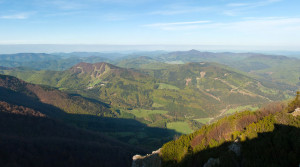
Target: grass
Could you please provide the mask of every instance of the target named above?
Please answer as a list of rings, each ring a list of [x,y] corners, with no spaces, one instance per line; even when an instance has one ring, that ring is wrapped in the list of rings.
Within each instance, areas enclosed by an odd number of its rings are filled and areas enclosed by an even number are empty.
[[[157,103],[153,103],[152,106],[153,107],[157,108],[161,107],[165,106],[164,105]]]
[[[278,91],[271,89],[270,89],[263,87],[259,87],[259,90],[263,92],[263,93],[276,95],[278,92]]]
[[[87,86],[89,87],[93,87],[98,84],[102,81],[101,79],[97,79],[95,80],[91,83]]]
[[[137,109],[133,109],[135,110],[127,111],[130,113],[136,116],[136,117],[143,118],[147,117],[152,114],[167,114],[168,112],[169,111],[161,110],[153,110]]]
[[[206,124],[210,122],[213,118],[201,118],[197,119],[194,119],[194,120],[199,122],[203,124]]]
[[[172,129],[176,131],[177,132],[184,134],[189,134],[193,132],[193,131],[189,126],[187,122],[169,122],[171,123],[167,123],[167,127],[168,129]]]
[[[179,88],[173,85],[163,83],[159,83],[159,85],[158,89],[166,89],[175,90],[179,90]]]
[[[249,110],[250,111],[254,111],[258,109],[258,107],[254,107],[250,105],[245,105],[247,106],[239,106],[239,107],[227,110],[225,114],[231,114],[242,111]]]

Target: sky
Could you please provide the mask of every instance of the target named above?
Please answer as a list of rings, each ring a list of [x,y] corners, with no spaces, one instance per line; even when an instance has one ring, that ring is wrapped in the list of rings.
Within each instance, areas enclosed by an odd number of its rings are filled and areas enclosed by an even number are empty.
[[[300,0],[0,0],[0,45],[29,44],[57,44],[80,45],[142,45],[161,46],[165,45],[180,46],[218,46],[257,47],[273,49],[290,50],[300,50]]]

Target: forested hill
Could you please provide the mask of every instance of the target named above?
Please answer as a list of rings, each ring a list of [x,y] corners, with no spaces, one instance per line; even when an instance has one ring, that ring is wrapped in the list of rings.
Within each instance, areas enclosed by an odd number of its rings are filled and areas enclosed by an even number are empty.
[[[115,166],[130,166],[131,162],[131,157],[137,152],[144,152],[142,149],[123,143],[96,131],[87,130],[88,128],[80,128],[85,121],[94,124],[99,116],[108,115],[113,116],[108,108],[97,102],[87,100],[79,96],[75,97],[51,88],[30,84],[10,76],[0,75],[0,149],[0,166],[6,167],[9,166],[20,166],[27,167],[40,166],[49,167],[58,166],[56,167],[69,166],[78,167],[85,166],[89,167],[98,166],[108,167]],[[95,115],[92,122],[85,114]],[[98,124],[104,124],[104,121]]]
[[[131,162],[130,163],[131,158],[136,152],[140,152],[140,150],[117,141],[101,134],[85,130],[71,126],[55,119],[50,118],[44,114],[34,109],[1,101],[0,102],[0,148],[0,166],[4,167],[13,166],[31,167],[35,166],[54,167],[52,166],[61,167],[65,166],[80,167],[85,166],[92,167],[130,166]]]
[[[53,88],[46,86],[41,86],[33,84],[27,83],[21,80],[11,76],[4,75],[0,75],[0,87],[4,90],[3,88],[16,92],[24,94],[24,96],[27,96],[40,102],[52,105],[68,113],[77,114],[86,114],[102,116],[107,116],[114,117],[115,115],[104,103],[98,102],[94,100],[92,101],[88,99],[82,97],[78,95],[72,95],[65,93]],[[6,93],[6,95],[3,94],[0,98],[3,100],[9,100],[15,101],[13,95]],[[25,103],[26,99],[20,99],[17,103]]]
[[[285,99],[290,96],[291,91],[284,89],[276,89],[272,85],[261,82],[240,71],[231,68],[227,66],[216,63],[203,62],[180,64],[170,64],[162,69],[127,69],[103,62],[95,63],[86,63],[82,62],[64,71],[40,71],[16,69],[0,70],[0,73],[11,75],[32,83],[46,85],[57,88],[51,92],[58,92],[62,91],[74,95],[68,95],[72,99],[81,98],[78,102],[89,99],[88,103],[81,102],[89,108],[95,108],[94,104],[89,105],[91,99],[111,106],[109,110],[104,106],[103,110],[99,111],[96,106],[96,112],[89,111],[88,114],[114,117],[131,118],[136,120],[151,127],[168,128],[175,128],[178,133],[190,133],[206,123],[220,118],[233,112],[248,109],[254,109],[267,102]],[[119,135],[119,137],[129,141],[134,141],[129,139]],[[140,141],[145,141],[149,138],[145,137]],[[61,103],[56,100],[55,106]],[[81,109],[79,104],[75,109]],[[185,128],[181,128],[182,124]]]
[[[211,125],[207,125],[195,132],[189,135],[184,135],[173,141],[167,143],[161,148],[162,165],[167,167],[172,166],[202,166],[207,164],[218,166],[243,166],[241,167],[252,166],[298,166],[300,162],[300,118],[299,114],[300,102],[300,91],[297,96],[288,106],[279,103],[275,103],[259,110],[255,112],[251,112],[247,111],[226,117]]]
[[[138,148],[142,151],[147,150],[149,151],[160,146],[171,139],[174,134],[174,131],[166,129],[150,127],[138,121],[131,118],[120,118],[120,111],[109,107],[110,105],[94,99],[90,99],[77,95],[69,94],[47,86],[31,84],[11,76],[4,75],[0,75],[0,100],[10,105],[21,106],[29,109],[21,113],[24,115],[30,114],[32,108],[34,115],[39,114],[39,113],[47,118],[54,120],[72,127],[81,128],[89,131],[93,131],[93,133],[100,133],[104,136],[108,136],[109,140],[117,140],[129,144],[133,148]],[[131,158],[129,153],[125,160],[129,162]],[[135,150],[130,153],[137,153]],[[127,146],[123,148],[126,150]]]

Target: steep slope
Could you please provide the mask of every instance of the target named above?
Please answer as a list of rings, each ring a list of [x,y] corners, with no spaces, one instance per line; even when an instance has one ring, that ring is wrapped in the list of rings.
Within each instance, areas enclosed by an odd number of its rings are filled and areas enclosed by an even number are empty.
[[[28,96],[36,99],[44,103],[52,105],[61,109],[68,113],[77,114],[86,114],[102,116],[109,116],[114,117],[115,115],[105,104],[98,102],[94,100],[94,101],[89,100],[77,95],[70,95],[57,90],[50,87],[36,85],[27,83],[14,77],[9,76],[5,75],[0,75],[0,87],[9,89],[18,92],[23,93]],[[9,98],[9,94],[6,94],[7,95],[0,98]]]
[[[112,139],[101,134],[81,129],[68,125],[61,121],[53,119],[34,109],[1,101],[0,102],[0,148],[0,166],[25,166],[23,167],[42,166],[48,167],[57,166],[88,166],[86,167],[99,166],[107,167],[116,166],[130,166],[130,158],[134,153],[135,151],[140,152],[140,150]]]
[[[147,76],[147,75],[128,69],[121,68],[107,63],[97,63],[93,64],[85,63],[81,63],[64,72],[64,77],[58,82],[57,86],[75,90],[79,93],[87,96],[100,99],[114,106],[126,107],[143,106],[149,106],[151,103],[151,99],[149,99],[149,94],[150,90],[153,86],[153,78]]]
[[[230,113],[251,108],[255,108],[264,103],[271,101],[285,99],[289,96],[290,92],[287,92],[274,89],[270,86],[265,86],[265,84],[245,75],[241,72],[220,64],[203,62],[198,63],[189,63],[181,65],[169,65],[162,69],[127,69],[119,67],[106,63],[80,63],[65,71],[45,71],[9,70],[2,70],[4,73],[12,75],[33,83],[49,85],[74,94],[78,94],[110,104],[120,117],[133,118],[148,125],[157,127],[175,129],[182,133],[189,133],[195,129],[215,118],[219,118]]]
[[[240,113],[224,118],[213,124],[205,126],[192,134],[182,136],[175,140],[165,144],[160,151],[160,155],[163,161],[162,166],[201,166],[205,165],[226,166],[298,166],[300,162],[299,158],[300,154],[300,117],[287,112],[289,108],[300,108],[300,91],[298,94],[294,101],[289,104],[288,108],[281,104],[274,104],[269,108],[264,108],[255,112],[248,111]]]
[[[38,84],[51,85],[49,86],[58,87],[63,90],[67,90],[67,91],[80,94],[91,98],[98,99],[113,105],[118,105],[122,107],[145,106],[151,105],[151,99],[149,99],[149,93],[153,86],[153,78],[147,76],[147,75],[136,72],[132,70],[117,67],[107,63],[97,63],[93,64],[87,63],[79,63],[68,70],[62,71],[27,71],[19,70],[5,71],[4,73],[15,76],[24,80]]]
[[[146,125],[135,120],[131,117],[120,118],[120,111],[115,109],[111,109],[109,105],[100,102],[96,100],[84,98],[78,95],[71,95],[49,87],[30,84],[11,76],[0,75],[0,101],[4,101],[10,104],[15,105],[22,106],[36,110],[47,116],[65,123],[69,125],[78,127],[105,134],[106,136],[110,136],[123,142],[149,150],[155,149],[160,146],[165,142],[170,140],[174,134],[174,131],[166,129],[149,127]]]
[[[172,91],[179,92],[182,96],[186,94],[190,91],[193,91],[194,98],[202,100],[194,102],[195,105],[205,106],[205,104],[211,104],[211,106],[216,106],[221,105],[219,110],[232,108],[243,105],[259,104],[270,101],[284,99],[289,96],[287,93],[265,86],[260,82],[226,66],[214,63],[189,63],[182,65],[173,65],[167,69],[147,71],[152,76],[160,80],[160,82],[175,86],[178,89]],[[189,97],[189,101],[182,101],[183,104],[193,103],[193,101],[193,97]],[[158,85],[158,89],[167,89],[162,87],[162,85]],[[179,100],[181,98],[175,98],[175,100]],[[170,87],[169,85],[169,89],[176,89]]]
[[[74,66],[67,71],[72,75],[76,75],[79,78],[83,78],[87,77],[86,80],[88,83],[85,84],[91,84],[89,85],[94,86],[103,80],[106,81],[111,82],[117,79],[124,79],[136,81],[143,79],[147,79],[147,76],[143,74],[136,72],[135,71],[122,68],[106,63],[101,62],[103,63],[96,63],[92,64],[88,63],[80,63]],[[65,83],[61,83],[62,85]]]

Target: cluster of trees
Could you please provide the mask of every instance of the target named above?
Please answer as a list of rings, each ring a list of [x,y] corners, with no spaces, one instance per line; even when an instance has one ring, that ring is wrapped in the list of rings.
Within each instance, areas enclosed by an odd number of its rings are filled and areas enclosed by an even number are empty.
[[[300,107],[300,91],[297,91],[297,94],[295,99],[289,104],[287,109],[289,113],[290,112],[293,112],[295,109]]]
[[[26,115],[33,116],[41,117],[45,117],[46,115],[41,113],[41,112],[33,110],[33,109],[22,106],[14,105],[8,103],[4,101],[0,101],[0,111],[2,112],[14,114]]]
[[[300,118],[293,116],[286,111],[286,109],[299,104],[299,91],[297,97],[287,107],[281,103],[274,103],[255,112],[247,111],[226,117],[211,125],[207,125],[190,135],[184,135],[166,144],[162,147],[161,156],[163,160],[163,166],[201,166],[211,158],[215,158],[219,157],[221,160],[222,166],[239,166],[235,163],[241,164],[244,166],[251,166],[252,162],[254,162],[255,166],[270,166],[274,165],[285,166],[297,166],[300,162],[296,157],[299,157],[300,153],[299,136],[300,138]],[[237,157],[233,152],[228,151],[228,146],[233,143],[237,138],[241,144],[242,152],[241,157]]]

